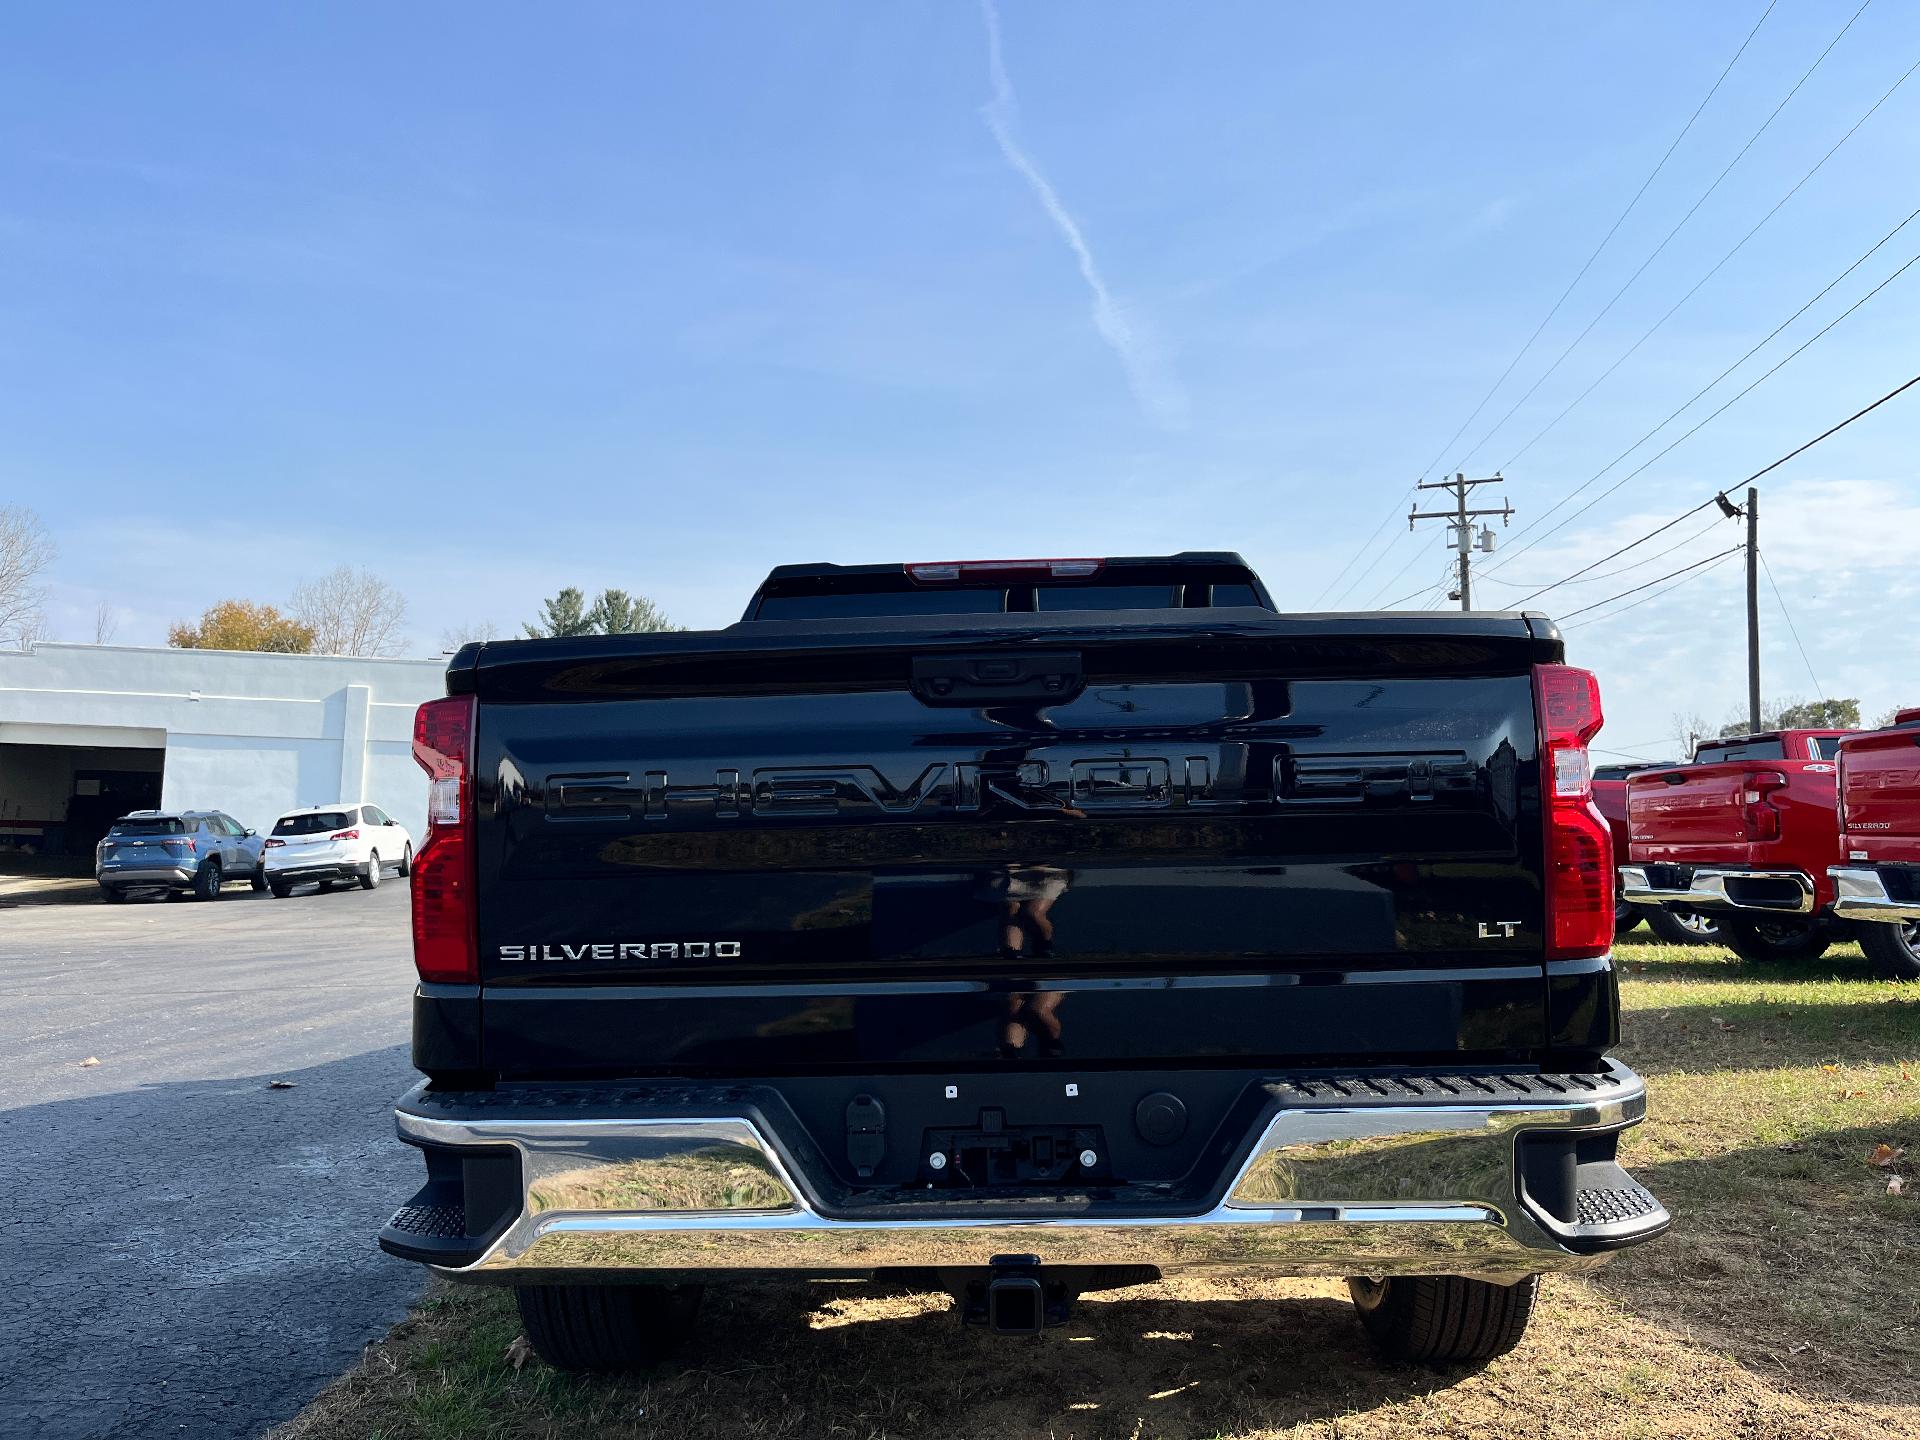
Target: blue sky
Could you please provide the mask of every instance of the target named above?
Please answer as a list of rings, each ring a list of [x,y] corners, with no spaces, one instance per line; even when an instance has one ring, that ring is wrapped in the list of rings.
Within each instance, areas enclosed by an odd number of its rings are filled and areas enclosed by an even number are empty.
[[[1437,453],[1481,472],[1508,461],[1721,257],[1920,56],[1920,7],[1875,0],[1693,218],[1510,422],[1472,449],[1682,217],[1857,7],[1779,0],[1712,102],[1545,334],[1450,453],[1445,446],[1640,185],[1765,7],[1002,4],[998,76],[978,5],[11,7],[0,20],[0,501],[37,508],[61,547],[48,614],[53,638],[91,639],[96,606],[115,606],[121,642],[159,643],[168,623],[230,593],[273,601],[342,560],[375,569],[407,592],[421,654],[449,627],[490,621],[509,633],[562,583],[641,590],[689,625],[726,624],[771,563],[1240,548],[1289,608],[1310,606]],[[1920,75],[1900,88],[1734,258],[1584,402],[1506,470],[1518,528],[1610,462],[1920,205]],[[1821,688],[1879,710],[1920,701],[1907,635],[1920,593],[1920,387],[1769,479],[1762,541]],[[1561,576],[1741,478],[1920,370],[1920,265],[1671,453],[1533,550],[1489,563],[1482,604]],[[1654,602],[1569,633],[1574,657],[1601,670],[1615,743],[1666,754],[1675,711],[1720,719],[1743,702],[1738,559]],[[1917,220],[1744,367],[1587,493],[1620,478],[1920,251]],[[1444,572],[1443,531],[1392,521],[1345,604],[1397,599]],[[1620,567],[1698,529],[1707,516],[1536,605],[1566,613],[1734,543],[1717,529],[1634,571]],[[1816,691],[1770,593],[1764,620],[1768,693]]]

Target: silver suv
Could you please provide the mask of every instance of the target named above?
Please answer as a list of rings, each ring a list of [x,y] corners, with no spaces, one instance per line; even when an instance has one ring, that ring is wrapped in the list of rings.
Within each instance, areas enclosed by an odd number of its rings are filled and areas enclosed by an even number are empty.
[[[267,887],[262,861],[263,839],[221,811],[135,811],[117,820],[96,848],[96,877],[106,902],[119,902],[134,892],[189,891],[201,899],[217,899],[224,881],[247,878],[257,892]]]

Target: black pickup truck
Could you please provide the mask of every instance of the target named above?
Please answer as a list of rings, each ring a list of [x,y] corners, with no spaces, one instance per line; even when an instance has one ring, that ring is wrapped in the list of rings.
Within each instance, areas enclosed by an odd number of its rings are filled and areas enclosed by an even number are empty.
[[[1602,723],[1597,687],[1540,614],[1281,614],[1236,554],[775,570],[740,623],[720,631],[476,644],[453,657],[446,696],[421,706],[413,748],[431,777],[431,825],[411,882],[417,969],[413,1057],[426,1079],[398,1103],[399,1136],[423,1152],[427,1181],[381,1233],[384,1248],[461,1280],[514,1285],[530,1342],[553,1365],[584,1370],[646,1365],[684,1331],[704,1283],[757,1272],[869,1276],[950,1290],[964,1319],[1015,1334],[1060,1322],[1077,1295],[1175,1274],[1347,1276],[1363,1324],[1388,1355],[1431,1362],[1487,1358],[1518,1342],[1542,1272],[1585,1269],[1668,1226],[1662,1205],[1615,1163],[1619,1134],[1644,1116],[1643,1084],[1606,1053],[1617,1037],[1611,836],[1591,802],[1586,745]]]

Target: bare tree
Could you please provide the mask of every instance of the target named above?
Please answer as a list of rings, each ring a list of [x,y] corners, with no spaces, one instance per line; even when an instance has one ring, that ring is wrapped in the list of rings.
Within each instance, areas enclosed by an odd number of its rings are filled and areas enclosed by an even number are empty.
[[[468,643],[485,642],[498,638],[498,627],[491,621],[465,623],[448,627],[441,633],[441,648],[443,653],[452,654]]]
[[[407,611],[406,601],[397,590],[369,572],[342,565],[321,578],[301,584],[292,595],[291,612],[314,632],[313,653],[370,657],[396,656],[403,647],[402,629]]]
[[[117,632],[118,618],[112,606],[103,600],[96,609],[94,644],[105,645],[111,643]]]
[[[38,578],[55,557],[55,549],[36,513],[22,507],[0,507],[0,643],[10,639],[25,649],[43,631],[45,621],[40,609],[44,593]]]

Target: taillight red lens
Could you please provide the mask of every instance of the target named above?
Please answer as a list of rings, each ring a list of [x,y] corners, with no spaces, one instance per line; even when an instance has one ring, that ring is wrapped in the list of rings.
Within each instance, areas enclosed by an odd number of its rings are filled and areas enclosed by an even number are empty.
[[[475,983],[479,979],[473,908],[471,766],[475,703],[473,697],[447,697],[422,703],[416,714],[412,754],[430,778],[428,829],[415,858],[411,880],[411,902],[416,969],[424,982]]]
[[[1590,671],[1562,665],[1535,666],[1535,691],[1541,736],[1542,793],[1545,816],[1545,869],[1546,954],[1549,959],[1572,959],[1602,955],[1610,948],[1614,930],[1612,834],[1593,802],[1588,744],[1604,722],[1597,679]]]
[[[1781,813],[1771,798],[1788,785],[1788,778],[1783,772],[1763,771],[1748,776],[1742,798],[1742,813],[1745,836],[1748,841],[1768,841],[1780,839],[1781,831]]]
[[[356,840],[360,838],[360,833],[358,829],[347,829],[330,834],[329,840]]]
[[[269,848],[284,847],[286,841],[276,838],[266,838],[263,848]]]

